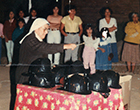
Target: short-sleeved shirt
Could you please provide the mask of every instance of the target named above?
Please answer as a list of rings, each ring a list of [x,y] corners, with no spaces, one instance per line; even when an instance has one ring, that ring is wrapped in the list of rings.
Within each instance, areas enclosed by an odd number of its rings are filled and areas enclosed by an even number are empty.
[[[82,21],[80,17],[76,16],[75,15],[73,20],[72,20],[69,15],[67,16],[65,16],[61,21],[65,26],[65,32],[69,32],[73,33],[74,31],[74,33],[79,32],[79,25],[83,24],[82,23]]]

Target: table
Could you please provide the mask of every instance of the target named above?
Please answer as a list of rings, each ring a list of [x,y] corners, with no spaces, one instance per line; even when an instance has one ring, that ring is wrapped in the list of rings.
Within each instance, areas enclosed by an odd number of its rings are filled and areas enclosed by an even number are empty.
[[[122,93],[121,95],[122,90],[120,89],[111,89],[110,96],[107,98],[106,99],[101,96],[98,92],[93,92],[89,95],[85,95],[75,94],[73,93],[60,90],[57,90],[58,87],[60,87],[60,85],[56,86],[52,88],[42,88],[24,85],[18,84],[17,87],[17,95],[14,110],[124,110],[124,107],[122,99]]]

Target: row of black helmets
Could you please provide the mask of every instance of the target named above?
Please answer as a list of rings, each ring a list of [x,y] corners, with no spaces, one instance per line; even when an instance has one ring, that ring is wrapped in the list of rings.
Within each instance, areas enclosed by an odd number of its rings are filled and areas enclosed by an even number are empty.
[[[98,92],[105,98],[107,98],[109,96],[110,88],[119,89],[122,87],[119,84],[119,74],[115,72],[110,70],[104,71],[98,71],[94,74],[89,74],[89,71],[84,69],[83,63],[80,61],[70,62],[70,61],[66,63],[63,65],[57,66],[56,68],[52,69],[51,68],[50,60],[47,58],[40,58],[32,62],[28,70],[28,73],[25,73],[21,74],[25,77],[28,77],[28,81],[23,84],[25,84],[33,86],[48,88],[54,87],[55,85],[60,84],[62,85],[62,87],[57,89],[79,94],[86,95],[91,94],[93,90],[94,91]]]

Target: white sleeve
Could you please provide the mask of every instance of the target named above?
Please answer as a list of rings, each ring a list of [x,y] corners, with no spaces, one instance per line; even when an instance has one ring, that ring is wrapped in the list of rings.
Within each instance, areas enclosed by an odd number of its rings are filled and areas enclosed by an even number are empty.
[[[101,30],[104,26],[103,20],[102,18],[99,22],[99,31],[101,31]]]
[[[94,48],[96,49],[97,52],[99,46],[100,40],[100,38],[97,38],[97,42],[94,44]]]
[[[117,22],[115,18],[114,19],[114,26],[117,28]],[[113,31],[117,31],[117,29],[116,29]]]
[[[87,38],[84,34],[83,37],[84,42],[86,42]]]

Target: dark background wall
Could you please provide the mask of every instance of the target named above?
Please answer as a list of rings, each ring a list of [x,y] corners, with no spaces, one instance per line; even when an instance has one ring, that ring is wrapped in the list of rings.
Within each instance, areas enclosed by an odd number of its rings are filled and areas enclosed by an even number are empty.
[[[0,22],[4,23],[4,21],[8,18],[8,14],[9,10],[13,10],[14,11],[16,16],[17,16],[19,8],[20,9],[26,9],[24,10],[25,12],[25,16],[27,15],[26,10],[27,10],[26,3],[28,2],[24,2],[29,0],[0,0]],[[52,7],[54,3],[56,3],[56,0],[34,0],[35,2],[35,7],[33,8],[36,8],[38,12],[38,16],[40,17],[44,17],[45,19],[50,13],[51,15],[52,10]],[[61,0],[57,0],[60,2],[57,2],[58,5],[59,3],[61,9]]]
[[[77,15],[80,16],[83,22],[83,26],[88,23],[92,23],[94,26],[96,31],[98,28],[98,24],[97,26],[98,21],[101,17],[100,13],[99,12],[102,7],[104,7],[109,6],[113,11],[113,12],[112,16],[116,18],[118,25],[117,40],[121,40],[124,36],[124,27],[127,21],[129,21],[129,16],[128,18],[129,13],[134,12],[132,11],[139,12],[140,8],[140,0],[71,0],[73,4],[77,6]],[[8,14],[7,15],[8,10],[15,7],[14,4],[16,4],[18,0],[0,0],[0,22],[4,23],[5,19],[7,18]],[[47,8],[48,12],[46,12],[46,17],[51,10],[51,9],[48,8],[48,6],[53,5],[54,1],[57,1],[55,0],[40,0],[43,2],[47,5],[47,2],[50,4],[44,8]],[[61,10],[62,15],[64,15],[64,6],[66,6],[67,5],[69,0],[58,0],[61,5],[62,9]]]
[[[101,17],[101,16],[99,12],[102,7],[109,7],[111,8],[113,12],[112,17],[116,18],[118,26],[117,38],[118,41],[122,39],[123,39],[124,35],[124,30],[125,24],[129,21],[129,17],[128,17],[131,12],[138,12],[139,14],[140,6],[140,0],[72,0],[72,4],[73,4],[77,6],[77,15],[80,16],[83,21],[83,25],[87,24],[88,23],[92,23],[94,25],[95,29],[95,32],[98,28],[97,24],[98,22],[98,21]],[[65,5],[68,4],[68,0],[65,0]]]
[[[83,19],[84,23],[90,22],[95,24],[96,21],[101,17],[99,13],[99,12],[102,7],[106,7],[106,6],[110,7],[113,11],[113,15],[112,16],[116,18],[118,22],[121,22],[128,21],[128,14],[133,11],[138,12],[139,12],[140,0],[72,0],[72,4],[75,4],[77,7],[77,15],[78,15]],[[68,2],[68,0],[65,0],[65,4],[69,3]]]

